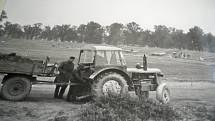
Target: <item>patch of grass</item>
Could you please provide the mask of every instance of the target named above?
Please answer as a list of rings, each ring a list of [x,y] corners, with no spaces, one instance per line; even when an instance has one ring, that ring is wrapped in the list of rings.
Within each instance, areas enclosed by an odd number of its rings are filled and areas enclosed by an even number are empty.
[[[156,102],[152,100],[146,100],[140,101],[139,99],[130,97],[131,96],[125,95],[127,96],[123,96],[117,97],[119,96],[102,97],[96,100],[87,107],[82,110],[80,116],[80,120],[83,121],[146,121],[150,120],[157,121],[172,121],[177,120],[181,117],[179,115],[171,106],[167,105],[163,105]]]
[[[179,108],[176,109],[181,113],[179,114],[183,117],[183,121],[185,120],[188,121],[186,120],[193,121],[215,121],[215,107],[212,107],[211,109],[205,105],[204,105],[189,104],[185,105],[184,105]]]

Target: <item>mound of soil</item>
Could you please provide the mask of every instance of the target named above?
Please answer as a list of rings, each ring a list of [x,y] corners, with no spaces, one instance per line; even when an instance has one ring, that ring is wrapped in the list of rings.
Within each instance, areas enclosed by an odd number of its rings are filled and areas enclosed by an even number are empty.
[[[25,57],[16,55],[16,53],[5,54],[1,53],[0,54],[0,59],[1,61],[5,61],[20,62],[29,63],[33,63],[33,60],[30,59]]]

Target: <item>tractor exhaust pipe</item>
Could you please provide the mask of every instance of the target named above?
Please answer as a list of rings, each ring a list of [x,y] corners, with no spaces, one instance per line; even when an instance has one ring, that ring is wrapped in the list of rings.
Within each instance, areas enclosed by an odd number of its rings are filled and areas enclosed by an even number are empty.
[[[143,70],[146,71],[147,69],[147,59],[144,53],[143,60]]]

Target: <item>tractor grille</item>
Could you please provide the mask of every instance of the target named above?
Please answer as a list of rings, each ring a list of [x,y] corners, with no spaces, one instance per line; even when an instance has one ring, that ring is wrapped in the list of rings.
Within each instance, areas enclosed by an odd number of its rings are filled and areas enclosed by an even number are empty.
[[[141,82],[149,83],[154,84],[158,83],[156,81],[156,75],[153,73],[132,73],[132,79],[135,85],[137,85],[141,84]]]

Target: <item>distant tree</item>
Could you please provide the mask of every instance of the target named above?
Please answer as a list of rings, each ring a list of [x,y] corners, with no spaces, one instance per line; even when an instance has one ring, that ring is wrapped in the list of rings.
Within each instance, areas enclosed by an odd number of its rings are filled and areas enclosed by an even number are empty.
[[[7,22],[4,23],[4,33],[7,37],[12,38],[21,38],[23,34],[22,27],[18,24],[17,23],[13,24],[12,23],[7,21]]]
[[[25,39],[33,39],[34,34],[33,33],[33,27],[30,25],[25,25],[23,26]]]
[[[13,30],[12,34],[13,32],[12,37],[14,38],[18,38],[18,39],[23,37],[23,35],[22,26],[16,23],[14,24],[12,24],[12,30]]]
[[[35,23],[32,28],[32,35],[33,37],[31,38],[38,39],[39,39],[41,35],[42,31],[42,27],[41,29],[42,23]]]
[[[82,43],[80,42],[85,42],[86,40],[87,26],[88,25],[82,24],[77,28],[78,42]]]
[[[189,33],[188,31],[187,36],[189,40],[188,45],[189,45],[189,49],[194,50],[199,50],[199,51],[203,49],[202,43],[203,43],[202,39],[203,35],[203,31],[200,27],[196,26],[194,27],[189,29]]]
[[[53,39],[52,36],[52,31],[50,26],[45,26],[41,33],[41,38],[47,40],[52,40]]]
[[[148,45],[149,46],[153,46],[153,44],[151,40],[152,40],[152,32],[149,30],[144,30],[146,31],[142,31],[140,34],[139,41],[138,39],[138,44],[144,46]]]
[[[56,25],[52,28],[51,33],[52,39],[56,41],[59,40],[59,31],[60,25]]]
[[[5,36],[9,35],[11,31],[11,27],[12,23],[8,21],[7,20],[4,24],[4,32],[6,33],[3,33],[7,35]]]
[[[69,29],[70,29],[70,25],[55,25],[52,29],[52,38],[55,40],[59,40],[63,42],[64,41],[66,41],[66,37]]]
[[[109,35],[110,37],[110,26],[104,26],[103,28],[104,32],[103,33],[104,43],[108,43],[106,44],[110,43],[110,40],[111,42]]]
[[[166,26],[162,25],[160,25],[156,26],[158,25],[154,26],[155,32],[152,33],[152,40],[154,44],[154,46],[164,48],[168,48],[172,46],[173,42],[170,40],[172,40],[171,37],[169,33],[170,33],[170,31]]]
[[[105,42],[105,43],[114,45],[123,44],[139,45],[144,46],[146,45],[154,47],[168,48],[191,49],[189,50],[208,51],[215,52],[215,36],[210,33],[205,34],[201,28],[197,26],[190,28],[188,32],[184,34],[183,30],[179,30],[175,28],[169,28],[164,25],[160,25],[154,26],[154,31],[144,30],[137,23],[133,22],[127,23],[125,27],[122,23],[114,23],[109,26],[103,26],[98,23],[92,21],[86,24],[88,25],[82,24],[78,26],[71,26],[67,24],[61,25],[55,25],[54,27],[46,26],[42,29],[42,23],[36,23],[32,25],[26,25],[22,26],[16,23],[12,23],[7,21],[4,24],[0,24],[0,36],[12,38],[40,39],[51,40],[69,41],[73,41],[91,43],[99,44]],[[0,22],[7,17],[5,11],[1,14]]]
[[[63,26],[58,26],[58,35],[61,41],[65,41],[67,33],[70,28],[70,25],[61,25]]]
[[[92,21],[90,22],[86,25],[86,34],[85,38],[87,43],[92,43],[99,44],[103,42],[103,37],[104,31],[101,25],[95,22]]]
[[[142,32],[143,31],[141,27],[136,23],[134,22],[130,22],[132,23],[128,23],[126,26],[126,29],[124,31],[125,36],[125,40],[127,44],[137,44],[138,43],[139,35],[140,37],[140,32]]]
[[[65,40],[68,41],[78,41],[77,27],[76,26],[72,26],[74,27],[68,29],[66,35]]]
[[[123,24],[118,23],[114,23],[110,25],[108,29],[107,27],[108,32],[108,36],[109,34],[108,38],[109,42],[108,40],[108,44],[116,45],[120,43],[123,44],[123,36],[122,38],[123,34]]]
[[[173,46],[171,47],[180,48],[178,49],[183,49],[187,48],[187,46],[186,39],[187,41],[185,34],[184,35],[183,30],[178,30],[174,28],[173,30],[172,28],[171,35],[171,40],[172,38]]]
[[[205,40],[207,44],[206,48],[207,47],[209,48],[205,49],[211,52],[215,52],[215,36],[214,36],[210,33],[206,34],[205,34],[204,38],[205,36]]]
[[[5,11],[6,10],[3,10],[0,17],[0,22],[4,21],[2,20],[5,19],[7,18],[7,15]]]
[[[39,39],[41,37],[42,29],[41,30],[42,23],[36,23],[32,26],[33,25],[25,25],[23,26],[25,38],[28,39],[32,39],[30,40],[35,39]]]

